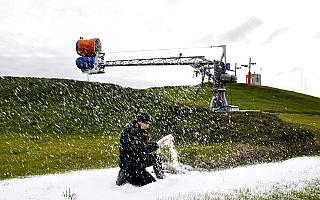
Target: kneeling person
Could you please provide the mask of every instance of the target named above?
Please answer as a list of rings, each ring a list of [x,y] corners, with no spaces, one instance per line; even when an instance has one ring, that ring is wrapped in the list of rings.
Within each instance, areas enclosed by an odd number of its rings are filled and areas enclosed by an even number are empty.
[[[149,154],[154,151],[155,151],[159,148],[159,144],[152,142],[147,132],[151,119],[148,113],[142,113],[137,116],[137,118],[128,123],[122,133],[121,133],[119,149],[119,164],[120,170],[118,176],[117,185],[122,185],[128,183],[139,186],[143,186],[152,182],[156,181],[154,177],[146,170],[146,167],[153,166],[153,168],[157,178],[162,179],[165,177],[164,173],[162,169],[162,163],[160,155],[156,154]]]

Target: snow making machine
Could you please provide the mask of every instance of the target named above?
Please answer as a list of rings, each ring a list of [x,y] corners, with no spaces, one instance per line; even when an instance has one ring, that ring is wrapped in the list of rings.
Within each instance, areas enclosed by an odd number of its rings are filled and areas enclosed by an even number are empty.
[[[102,46],[99,38],[95,38],[86,40],[81,37],[76,44],[76,51],[82,57],[76,58],[76,65],[83,73],[90,74],[101,74],[106,72],[104,71],[106,67],[124,66],[148,66],[171,65],[188,65],[194,68],[194,73],[202,75],[202,82],[195,96],[194,103],[198,92],[203,82],[205,77],[207,77],[209,82],[212,80],[212,99],[210,105],[210,109],[214,111],[239,111],[239,107],[228,105],[225,95],[226,90],[224,86],[227,83],[237,82],[237,77],[226,72],[230,69],[230,64],[226,62],[226,45],[214,46],[210,46],[210,48],[219,47],[223,49],[221,59],[212,61],[207,59],[203,56],[171,57],[160,58],[140,59],[122,60],[104,61],[105,53],[102,53]],[[213,69],[213,73],[211,73],[211,69]]]
[[[101,53],[102,47],[101,43],[99,39],[100,38],[95,38],[87,40],[86,40],[81,37],[80,38],[76,44],[76,49],[77,53],[82,57],[77,58],[76,60],[76,64],[79,69],[84,73],[93,74],[97,74],[104,73],[104,67],[100,67],[100,63],[103,63],[104,53]]]

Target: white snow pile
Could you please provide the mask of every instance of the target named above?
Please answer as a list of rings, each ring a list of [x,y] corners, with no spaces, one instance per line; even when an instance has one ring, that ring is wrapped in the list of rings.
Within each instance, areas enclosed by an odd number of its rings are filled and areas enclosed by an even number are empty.
[[[71,173],[50,175],[36,176],[23,179],[13,179],[0,181],[0,199],[10,200],[13,199],[37,199],[42,200],[49,199],[53,200],[64,199],[73,199],[84,200],[95,199],[99,200],[108,199],[122,200],[127,199],[159,199],[173,198],[194,193],[208,195],[215,193],[226,194],[231,191],[243,188],[248,188],[253,190],[258,193],[271,188],[274,184],[281,183],[291,183],[299,186],[304,181],[320,178],[320,157],[301,157],[292,159],[279,163],[263,164],[212,172],[198,172],[194,171],[182,174],[167,174],[166,178],[142,187],[136,187],[129,184],[122,186],[117,186],[115,183],[119,168],[115,168],[99,170],[94,170],[76,171]]]

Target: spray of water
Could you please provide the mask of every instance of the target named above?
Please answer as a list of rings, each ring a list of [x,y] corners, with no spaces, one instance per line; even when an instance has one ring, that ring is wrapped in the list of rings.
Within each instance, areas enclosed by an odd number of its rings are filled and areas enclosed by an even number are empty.
[[[173,142],[171,142],[169,148],[171,156],[172,162],[172,166],[176,168],[180,168],[178,160],[178,153],[176,149],[175,150]]]
[[[181,164],[179,161],[178,153],[174,146],[173,137],[174,136],[170,135],[165,137],[161,140],[164,140],[164,146],[168,146],[169,148],[171,158],[169,162],[164,165],[164,167],[169,173],[180,174],[185,173],[192,170],[192,167]],[[161,148],[160,148],[158,153],[162,152],[161,151]]]

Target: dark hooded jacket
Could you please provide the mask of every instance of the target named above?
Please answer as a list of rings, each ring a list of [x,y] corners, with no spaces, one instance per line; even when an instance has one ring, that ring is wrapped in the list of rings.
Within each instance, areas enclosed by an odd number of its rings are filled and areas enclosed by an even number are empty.
[[[148,135],[146,130],[142,129],[138,123],[136,119],[128,123],[122,133],[120,138],[119,151],[119,167],[126,170],[139,169],[143,169],[147,167],[149,161],[148,154],[158,149],[159,145],[151,141]]]

